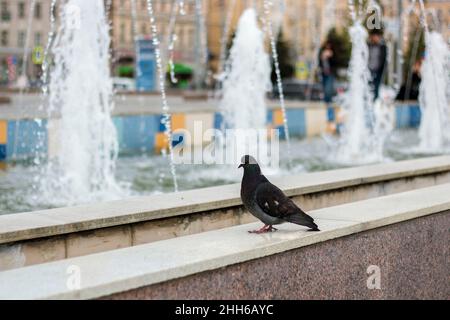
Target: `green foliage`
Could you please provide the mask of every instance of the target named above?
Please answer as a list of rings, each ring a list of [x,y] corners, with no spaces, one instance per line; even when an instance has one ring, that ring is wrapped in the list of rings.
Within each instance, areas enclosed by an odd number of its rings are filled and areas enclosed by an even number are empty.
[[[422,27],[419,25],[412,29],[410,34],[408,40],[407,48],[404,54],[403,75],[403,79],[406,79],[410,69],[414,64],[418,60],[423,56],[425,49],[424,33]]]
[[[334,50],[334,57],[336,64],[336,68],[347,68],[348,66],[351,54],[351,42],[347,27],[339,31],[335,28],[331,28],[327,35],[326,41],[330,42]]]
[[[290,43],[284,39],[282,30],[281,29],[277,39],[276,44],[276,48],[278,56],[279,66],[282,79],[289,78],[293,78],[295,71],[295,63],[293,57],[293,50]],[[275,66],[272,58],[272,70],[271,79],[272,83],[276,83],[277,79],[276,77]]]

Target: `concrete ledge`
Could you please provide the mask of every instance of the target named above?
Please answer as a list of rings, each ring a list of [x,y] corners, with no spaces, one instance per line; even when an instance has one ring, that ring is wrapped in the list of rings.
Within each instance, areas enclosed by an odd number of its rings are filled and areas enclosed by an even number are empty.
[[[0,244],[65,234],[109,227],[180,216],[238,206],[242,204],[239,196],[240,184],[233,184],[224,186],[200,189],[176,193],[132,198],[125,200],[108,202],[91,205],[71,207],[5,215],[0,216]],[[430,158],[352,168],[306,174],[272,179],[272,181],[283,189],[289,197],[318,193],[383,181],[446,172],[450,171],[450,155]]]
[[[282,225],[278,232],[262,235],[249,235],[246,231],[258,227],[259,223],[249,224],[156,242],[149,244],[90,255],[6,271],[0,273],[0,299],[92,299],[151,285],[276,254],[345,236],[425,216],[450,210],[450,183],[428,188],[312,211],[311,215],[315,218],[322,231],[313,233],[304,231],[302,227],[291,225]],[[67,282],[74,267],[81,272],[81,288],[73,290],[68,289]],[[446,246],[444,238],[442,243]]]
[[[14,94],[2,94],[9,102],[2,106],[0,110],[0,119],[8,120],[31,119],[39,118],[42,119],[47,119],[48,115],[46,111],[39,108],[42,104],[41,94],[26,94],[22,96]],[[114,96],[114,102],[115,106],[112,112],[113,116],[126,115],[156,115],[161,114],[161,98],[159,93],[135,94],[129,94],[119,93]],[[168,95],[168,102],[173,113],[186,112],[217,112],[217,101],[200,99],[202,100],[185,98],[181,95]],[[325,108],[326,104],[320,101],[293,101],[287,100],[286,107],[290,109]],[[276,109],[280,107],[279,100],[266,99],[268,109]],[[59,117],[59,114],[54,114],[50,117]]]

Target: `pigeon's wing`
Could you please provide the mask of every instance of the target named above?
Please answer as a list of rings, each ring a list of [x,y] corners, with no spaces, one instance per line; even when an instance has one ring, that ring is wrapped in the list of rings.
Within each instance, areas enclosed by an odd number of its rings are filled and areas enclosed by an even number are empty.
[[[267,214],[273,217],[275,217],[294,223],[313,227],[313,218],[309,216],[302,210],[277,187],[269,182],[266,182],[259,185],[256,190],[256,201],[259,207]]]

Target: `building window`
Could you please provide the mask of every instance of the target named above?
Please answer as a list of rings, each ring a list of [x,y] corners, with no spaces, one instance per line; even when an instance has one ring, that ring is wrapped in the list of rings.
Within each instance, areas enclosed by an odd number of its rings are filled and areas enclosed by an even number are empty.
[[[142,24],[141,27],[141,34],[143,35],[147,35],[147,31],[146,24]]]
[[[1,12],[0,13],[2,22],[3,21],[10,21],[11,17],[8,6],[8,2],[6,1],[2,1],[0,7]]]
[[[9,38],[8,40],[9,36],[8,31],[4,30],[1,32],[0,39],[0,44],[3,46],[8,46]]]
[[[123,44],[125,43],[125,24],[122,23],[120,26],[120,30],[119,39],[120,43]]]
[[[40,32],[36,32],[35,35],[35,46],[40,46],[42,42],[41,39],[42,41],[42,37]]]
[[[17,43],[19,48],[24,48],[25,46],[25,32],[23,31],[19,31],[18,36],[18,43]]]
[[[40,3],[36,3],[35,5],[34,12],[34,16],[36,19],[40,19],[41,17],[41,5]]]
[[[22,71],[25,66],[24,66],[23,62],[23,58],[21,57],[17,57],[17,61],[16,66],[17,66],[17,70],[16,74],[20,74],[24,73]]]
[[[146,9],[147,7],[147,0],[142,0],[141,4],[142,8],[142,9]]]
[[[18,5],[18,17],[20,18],[24,18],[25,16],[25,3],[23,2],[19,2]]]

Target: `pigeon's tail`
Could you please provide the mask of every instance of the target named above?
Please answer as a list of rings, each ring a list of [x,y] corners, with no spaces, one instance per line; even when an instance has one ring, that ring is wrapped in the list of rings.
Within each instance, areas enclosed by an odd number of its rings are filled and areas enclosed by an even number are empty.
[[[313,218],[304,213],[300,213],[302,214],[294,214],[284,217],[285,220],[292,223],[305,226],[311,228],[311,229],[307,231],[320,231],[315,223]]]

